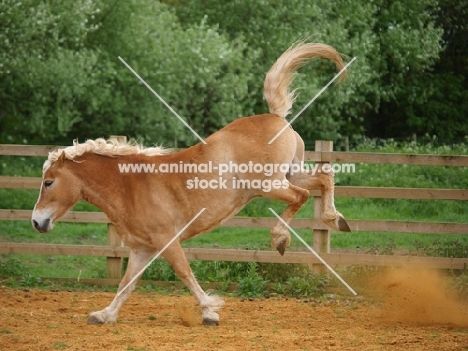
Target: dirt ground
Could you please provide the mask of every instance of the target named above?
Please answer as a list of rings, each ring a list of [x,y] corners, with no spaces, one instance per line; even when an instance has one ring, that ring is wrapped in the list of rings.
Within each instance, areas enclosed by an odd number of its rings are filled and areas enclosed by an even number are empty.
[[[215,327],[202,327],[200,314],[191,296],[163,295],[156,293],[135,292],[121,309],[118,324],[97,326],[87,324],[86,319],[89,312],[102,309],[110,302],[114,294],[101,292],[59,292],[13,289],[0,286],[0,350],[9,350],[244,350],[468,350],[468,308],[465,302],[457,300],[444,286],[444,281],[430,272],[400,272],[376,279],[365,287],[368,293],[363,296],[339,298],[327,301],[274,297],[253,300],[229,297],[225,297],[226,305],[220,313],[221,318],[220,325]]]

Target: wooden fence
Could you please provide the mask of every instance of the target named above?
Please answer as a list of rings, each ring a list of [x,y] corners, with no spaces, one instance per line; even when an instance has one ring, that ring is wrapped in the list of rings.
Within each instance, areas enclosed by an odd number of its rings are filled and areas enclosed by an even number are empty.
[[[461,269],[468,265],[468,258],[451,258],[343,253],[333,253],[330,249],[330,231],[320,220],[321,204],[319,191],[312,191],[311,195],[314,199],[314,219],[293,219],[291,226],[296,229],[310,229],[312,233],[313,248],[331,265],[386,265],[421,265],[427,267]],[[60,221],[72,222],[108,223],[108,245],[63,245],[28,243],[16,243],[4,242],[0,243],[0,253],[101,256],[107,257],[107,278],[121,278],[122,257],[128,257],[128,249],[122,245],[115,229],[105,214],[98,212],[76,212],[70,211]],[[306,152],[306,161],[322,163],[344,162],[351,163],[420,165],[462,167],[468,166],[468,156],[452,156],[343,152],[334,152],[332,141],[316,141],[315,151]],[[275,251],[223,249],[188,248],[184,250],[189,260],[214,260],[225,261],[321,264],[310,252],[296,252],[287,250],[283,257]],[[398,188],[348,186],[336,186],[335,197],[447,200],[468,200],[468,189]],[[347,221],[352,231],[365,231],[464,235],[468,234],[468,223],[444,223],[380,220],[351,220]],[[0,155],[25,156],[45,156],[57,146],[0,145]],[[25,177],[0,176],[0,188],[40,189],[41,178]],[[270,228],[275,222],[276,218],[256,218],[236,217],[223,224],[228,227],[261,228]],[[30,220],[32,210],[0,209],[0,220]]]

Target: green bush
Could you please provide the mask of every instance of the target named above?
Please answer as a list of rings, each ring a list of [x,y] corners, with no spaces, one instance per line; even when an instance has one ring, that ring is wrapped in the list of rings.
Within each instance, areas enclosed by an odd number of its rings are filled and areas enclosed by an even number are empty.
[[[264,295],[268,282],[268,281],[258,274],[257,269],[257,265],[254,261],[249,264],[249,270],[247,276],[239,280],[238,285],[239,292],[241,296],[250,297],[255,297]]]
[[[8,258],[6,259],[0,258],[0,276],[6,277],[21,276],[25,274],[27,270],[23,263],[17,259],[13,258]]]
[[[465,268],[465,270],[463,270],[461,274],[455,277],[454,286],[457,291],[461,294],[466,295],[468,295],[468,272]]]
[[[297,297],[309,297],[311,296],[316,297],[321,296],[327,292],[325,290],[329,283],[329,278],[325,275],[315,275],[309,274],[309,277],[292,277],[288,279],[288,283],[290,290],[290,295]]]
[[[20,285],[26,287],[33,287],[42,285],[42,279],[39,277],[37,277],[29,273],[27,273],[27,274],[23,276],[19,282]]]

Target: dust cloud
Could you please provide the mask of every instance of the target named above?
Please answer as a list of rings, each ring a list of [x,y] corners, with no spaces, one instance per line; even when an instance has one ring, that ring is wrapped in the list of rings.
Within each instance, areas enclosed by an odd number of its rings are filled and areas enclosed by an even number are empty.
[[[393,268],[374,278],[371,284],[369,284],[370,292],[382,302],[382,307],[378,317],[383,321],[422,325],[431,325],[435,324],[468,327],[468,304],[459,297],[450,285],[450,279],[439,271],[426,269],[404,268]]]
[[[195,326],[197,325],[201,325],[201,311],[191,304],[183,303],[178,301],[175,306],[177,310],[179,317],[181,321],[182,325],[189,327]]]

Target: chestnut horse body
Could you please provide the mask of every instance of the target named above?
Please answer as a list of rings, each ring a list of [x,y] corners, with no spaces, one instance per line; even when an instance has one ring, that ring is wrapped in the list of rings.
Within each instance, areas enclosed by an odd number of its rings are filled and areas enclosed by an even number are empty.
[[[329,46],[321,44],[302,44],[287,50],[267,73],[264,90],[271,113],[237,119],[202,142],[179,152],[160,148],[143,148],[137,145],[101,139],[91,140],[52,152],[44,165],[41,191],[32,216],[32,225],[40,232],[50,232],[55,221],[63,215],[78,201],[83,199],[100,208],[115,226],[122,240],[130,249],[128,267],[119,286],[119,292],[108,307],[90,314],[87,322],[98,324],[116,322],[119,309],[135,287],[136,279],[126,290],[122,290],[160,250],[204,208],[204,212],[191,223],[172,244],[161,254],[172,266],[179,277],[194,295],[202,309],[203,324],[217,324],[219,319],[218,311],[224,303],[220,297],[206,294],[196,281],[180,243],[198,234],[210,231],[235,215],[253,198],[261,196],[285,202],[287,206],[281,217],[287,224],[309,197],[309,190],[321,189],[323,209],[322,220],[335,231],[350,231],[346,221],[334,206],[334,184],[332,172],[313,173],[309,171],[291,172],[293,165],[301,165],[304,158],[304,143],[298,134],[288,126],[272,143],[268,144],[287,124],[285,118],[292,106],[294,95],[288,91],[295,70],[309,59],[319,57],[331,59],[340,70],[344,67],[340,54]],[[290,235],[285,225],[279,220],[270,230],[272,246],[283,254],[290,241]],[[184,165],[190,165],[190,172],[183,172]],[[276,165],[274,171],[268,172],[270,165]],[[239,167],[240,165],[251,165],[250,169]]]

